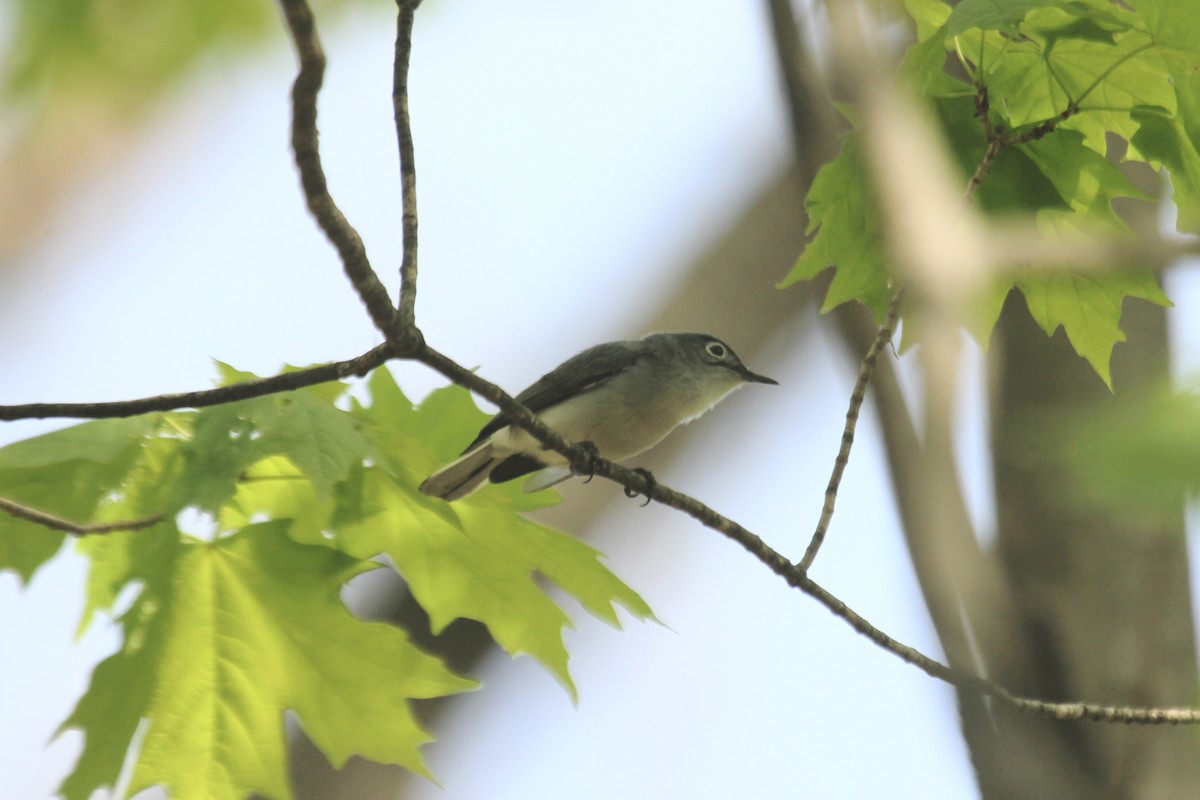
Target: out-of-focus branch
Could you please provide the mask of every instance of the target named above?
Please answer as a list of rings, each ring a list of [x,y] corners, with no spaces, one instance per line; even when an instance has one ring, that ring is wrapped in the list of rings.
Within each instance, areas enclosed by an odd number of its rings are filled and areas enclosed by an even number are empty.
[[[783,86],[801,182],[806,187],[810,186],[818,168],[836,153],[837,145],[836,130],[838,126],[818,72],[804,44],[804,31],[792,5],[792,0],[767,0],[767,8],[771,23],[771,31]]]
[[[1159,709],[1108,706],[1086,703],[1055,703],[1016,696],[1005,689],[970,672],[948,667],[897,641],[873,626],[836,597],[810,579],[804,569],[792,563],[753,533],[707,506],[652,479],[645,472],[628,469],[598,456],[593,452],[567,441],[503,390],[422,343],[412,357],[494,403],[518,426],[529,433],[546,447],[563,455],[577,471],[607,478],[636,493],[681,511],[736,542],[789,584],[821,602],[830,611],[884,649],[929,674],[963,689],[998,700],[1018,710],[1056,719],[1085,719],[1099,721],[1147,724],[1174,723],[1200,723],[1200,710],[1183,708]]]
[[[659,483],[644,472],[624,468],[564,439],[505,391],[425,344],[411,319],[405,319],[387,302],[386,312],[379,304],[387,297],[366,256],[361,239],[337,209],[329,195],[320,166],[315,125],[316,95],[320,87],[324,63],[307,3],[302,0],[282,0],[302,64],[294,88],[293,141],[306,199],[319,224],[338,248],[345,271],[389,343],[359,358],[390,356],[418,361],[496,404],[517,425],[547,447],[565,456],[576,470],[610,479],[637,493],[682,512],[736,542],[787,583],[810,596],[875,644],[932,676],[968,691],[992,698],[1020,710],[1044,717],[1144,724],[1200,723],[1200,710],[1186,709],[1118,707],[1084,703],[1055,703],[1020,697],[970,672],[949,667],[888,636],[810,578],[804,568],[794,564],[752,532],[699,501]],[[411,49],[411,20],[398,24],[397,59],[406,59]],[[281,391],[288,375],[240,385],[242,391],[258,391],[266,381]],[[408,279],[415,281],[415,239],[405,241],[411,271]],[[399,107],[406,107],[405,80],[398,83]],[[405,209],[412,212],[415,227],[415,202],[410,194]],[[399,4],[402,18],[416,6]],[[337,364],[308,371],[307,379]],[[132,405],[126,403],[118,410],[128,413]],[[362,366],[360,360],[342,363]],[[154,524],[145,520],[129,524]]]
[[[1113,243],[1111,235],[1072,247],[1063,238],[1049,238],[1030,222],[1000,227],[972,211],[970,200],[1002,150],[1048,135],[1079,109],[1077,103],[1023,133],[1011,135],[989,120],[985,89],[976,96],[987,152],[962,193],[935,129],[885,70],[872,63],[873,48],[862,41],[853,2],[828,3],[847,88],[859,105],[889,246],[898,276],[910,294],[912,316],[905,323],[919,327],[923,436],[918,450],[892,460],[891,472],[900,497],[906,535],[927,604],[951,665],[1039,696],[1157,697],[1168,702],[1187,695],[1147,693],[1150,683],[1131,684],[1124,673],[1105,683],[1069,683],[1044,674],[1071,660],[1037,659],[1040,636],[1055,641],[1042,649],[1063,652],[1066,630],[1038,627],[1055,614],[1047,597],[1029,592],[1021,566],[1010,570],[979,548],[958,485],[953,422],[962,322],[974,296],[1014,263],[1107,269],[1168,259],[1197,245],[1162,241],[1158,234]],[[1026,796],[1093,797],[1124,780],[1154,786],[1162,797],[1166,785],[1189,785],[1188,771],[1163,766],[1167,759],[1182,763],[1175,746],[1160,738],[1137,740],[1144,750],[1162,745],[1159,762],[1130,758],[1127,764],[1109,764],[1131,741],[1118,733],[1039,724],[1027,716],[1015,717],[1002,706],[980,704],[971,693],[959,691],[963,727],[984,798]],[[1070,667],[1078,674],[1103,674],[1106,660],[1076,643],[1074,649],[1086,664]],[[1049,528],[1043,516],[1031,556],[1044,565]],[[1072,574],[1093,557],[1094,547],[1086,557],[1075,551],[1063,554]],[[1159,640],[1165,648],[1192,654],[1176,638]],[[1065,579],[1054,573],[1049,582],[1057,588]],[[1111,593],[1111,581],[1105,576],[1102,592]],[[1064,564],[1037,570],[1049,574]],[[1022,379],[1010,372],[1009,383]],[[1070,606],[1079,600],[1062,598]]]

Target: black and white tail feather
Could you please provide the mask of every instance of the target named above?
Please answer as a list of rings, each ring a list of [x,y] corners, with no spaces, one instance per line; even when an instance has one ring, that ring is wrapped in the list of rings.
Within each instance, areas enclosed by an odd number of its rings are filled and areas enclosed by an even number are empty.
[[[419,489],[423,494],[449,501],[458,500],[471,494],[487,482],[502,483],[533,472],[541,473],[526,481],[523,489],[528,492],[538,491],[566,480],[572,476],[570,469],[564,466],[550,467],[529,455],[499,452],[491,442],[484,442],[436,472],[420,485]]]

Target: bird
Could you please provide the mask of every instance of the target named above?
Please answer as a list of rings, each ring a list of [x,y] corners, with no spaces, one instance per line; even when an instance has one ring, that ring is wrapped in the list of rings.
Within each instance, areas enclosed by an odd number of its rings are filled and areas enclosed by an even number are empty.
[[[571,443],[587,444],[597,454],[612,461],[624,461],[654,446],[679,425],[697,419],[733,391],[748,383],[778,385],[778,381],[748,370],[730,346],[709,333],[653,333],[640,339],[610,342],[591,347],[564,362],[517,395],[516,399]],[[523,486],[526,493],[541,490],[572,477],[569,461],[515,425],[503,412],[492,417],[457,459],[433,473],[418,488],[423,495],[448,501],[463,499],[487,483],[502,483],[533,473]]]

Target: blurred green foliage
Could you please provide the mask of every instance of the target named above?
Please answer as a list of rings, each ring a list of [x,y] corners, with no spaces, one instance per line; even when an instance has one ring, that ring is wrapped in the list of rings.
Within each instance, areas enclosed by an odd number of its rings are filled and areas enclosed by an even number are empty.
[[[1002,148],[973,200],[980,212],[995,215],[1018,212],[1033,216],[1043,231],[1121,236],[1129,233],[1111,206],[1114,199],[1143,197],[1107,157],[1111,137],[1127,141],[1126,159],[1143,161],[1170,176],[1180,232],[1200,231],[1200,17],[1193,3],[1176,0],[1136,0],[1127,6],[1103,0],[964,0],[953,7],[939,0],[906,0],[905,5],[917,24],[919,40],[906,54],[900,73],[928,106],[960,171],[963,187],[981,161],[988,145],[973,97],[986,87],[992,127],[1013,136],[1049,124],[1053,129],[1041,137]],[[858,134],[849,135],[838,158],[821,169],[806,200],[813,239],[782,284],[811,279],[831,266],[836,269],[823,308],[858,299],[882,319],[895,288],[879,210]],[[1022,293],[1032,315],[1048,335],[1062,327],[1079,354],[1109,387],[1112,348],[1125,337],[1120,325],[1123,299],[1129,297],[1170,305],[1151,271],[1135,264],[1105,273],[1070,271],[1018,277],[1015,268],[979,294],[967,326],[985,347],[1007,294],[1014,289]]]
[[[46,105],[83,96],[94,102],[126,112],[134,111],[161,97],[201,63],[248,53],[270,41],[285,42],[278,5],[270,0],[13,0],[7,51],[3,64],[1,100],[8,106]],[[385,0],[315,0],[313,9],[327,22],[349,6],[381,3]]]

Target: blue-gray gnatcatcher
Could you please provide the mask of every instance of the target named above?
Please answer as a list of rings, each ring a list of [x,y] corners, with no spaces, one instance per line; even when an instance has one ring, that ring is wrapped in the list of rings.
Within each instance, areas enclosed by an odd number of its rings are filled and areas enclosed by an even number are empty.
[[[775,380],[749,371],[730,347],[713,336],[696,333],[658,333],[639,340],[613,342],[592,347],[564,362],[515,397],[567,440],[576,443],[590,442],[606,459],[620,461],[638,454],[658,443],[677,426],[701,416],[732,391],[749,382],[777,384]],[[470,495],[485,482],[503,482],[536,472],[524,485],[525,491],[537,491],[572,477],[566,458],[544,447],[525,431],[510,425],[510,419],[502,413],[492,418],[458,459],[434,473],[418,487],[423,494],[451,501]]]

